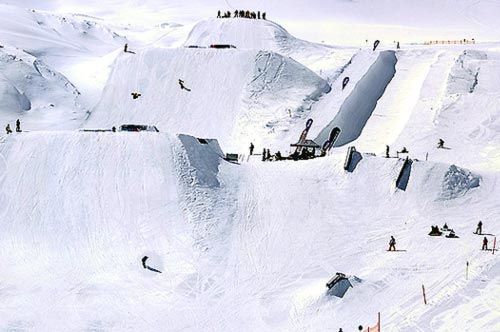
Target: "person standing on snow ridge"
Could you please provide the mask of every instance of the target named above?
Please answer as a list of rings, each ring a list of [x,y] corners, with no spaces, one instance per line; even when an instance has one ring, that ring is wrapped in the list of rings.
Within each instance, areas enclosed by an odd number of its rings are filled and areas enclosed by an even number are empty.
[[[487,237],[484,237],[483,241],[482,250],[488,250],[488,241]]]
[[[476,232],[474,233],[481,235],[482,233],[482,221],[479,221],[479,222],[477,226]]]
[[[18,118],[16,121],[16,132],[22,132],[21,128],[20,127],[20,121]]]
[[[5,126],[6,132],[7,134],[11,134],[12,132],[11,127],[10,129],[10,124],[7,124],[6,128]]]
[[[395,244],[396,246],[396,241],[394,237],[392,235],[389,243],[389,250],[387,251],[391,251],[392,248],[392,251],[396,251]]]
[[[217,18],[221,18],[221,12],[219,9],[217,13]]]
[[[271,156],[270,151],[271,150],[267,149],[267,155],[266,159],[269,160],[271,160]]]
[[[266,150],[264,147],[262,155],[262,161],[265,161],[266,159]]]
[[[254,147],[253,143],[251,141],[249,149],[250,155],[253,155]]]
[[[262,19],[265,20],[266,20],[266,12],[263,12],[262,15]]]
[[[390,148],[387,144],[386,146],[386,150],[385,155],[386,153],[386,158],[388,158],[391,156],[389,154]]]

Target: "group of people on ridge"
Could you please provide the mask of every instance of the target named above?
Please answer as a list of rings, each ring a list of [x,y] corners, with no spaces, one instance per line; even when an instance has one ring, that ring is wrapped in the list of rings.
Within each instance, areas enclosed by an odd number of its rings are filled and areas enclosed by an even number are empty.
[[[260,19],[266,20],[266,12],[262,12],[262,16],[260,11],[254,12],[255,11],[241,10],[235,10],[232,17],[231,15],[232,15],[231,11],[227,11],[223,13],[219,10],[218,9],[217,18],[232,18],[230,17],[239,18]]]
[[[20,121],[18,118],[16,121],[16,132],[22,132],[20,125]],[[11,134],[12,132],[12,128],[11,130],[10,124],[7,124],[5,128],[7,134]]]

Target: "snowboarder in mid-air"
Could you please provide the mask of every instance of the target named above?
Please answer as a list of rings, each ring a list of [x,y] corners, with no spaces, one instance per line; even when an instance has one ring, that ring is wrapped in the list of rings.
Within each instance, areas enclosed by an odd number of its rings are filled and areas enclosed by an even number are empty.
[[[391,240],[389,242],[389,251],[396,251],[396,239],[391,234]]]
[[[20,125],[20,121],[18,118],[16,121],[16,132],[22,132]]]
[[[488,241],[487,237],[484,237],[483,241],[482,250],[488,250]]]
[[[146,262],[149,257],[148,256],[144,256],[141,261],[142,261],[143,268],[146,269],[147,269],[154,272],[161,273],[162,273],[162,272],[147,265]]]
[[[475,234],[481,235],[482,233],[482,221],[479,221]]]
[[[12,132],[11,127],[10,129],[10,124],[7,124],[6,128],[5,126],[6,132],[7,134],[11,134]]]
[[[388,251],[396,251],[395,244],[396,246],[396,241],[394,237],[392,235],[389,243],[389,247]]]
[[[189,92],[192,90],[190,89],[185,87],[184,82],[183,80],[179,79],[178,82],[181,88],[182,89],[183,89]]]
[[[251,141],[249,149],[250,155],[253,155],[254,147],[253,143]]]

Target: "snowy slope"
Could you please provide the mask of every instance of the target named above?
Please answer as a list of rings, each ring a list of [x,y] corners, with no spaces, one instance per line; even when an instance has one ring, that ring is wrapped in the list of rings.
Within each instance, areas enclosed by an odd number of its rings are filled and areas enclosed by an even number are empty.
[[[41,133],[14,134],[0,145],[2,157],[1,204],[9,207],[2,210],[1,258],[3,298],[0,319],[1,326],[8,329],[154,329],[164,325],[173,330],[229,331],[234,330],[330,330],[341,326],[352,331],[358,324],[372,323],[377,311],[382,311],[386,328],[402,327],[404,331],[421,330],[417,322],[426,312],[420,304],[419,285],[425,283],[429,293],[430,308],[435,308],[449,297],[466,290],[467,282],[461,277],[466,259],[472,262],[471,279],[495,267],[495,257],[478,251],[480,238],[470,233],[475,221],[473,206],[491,206],[492,210],[484,218],[490,232],[498,231],[491,218],[500,211],[494,204],[496,176],[483,177],[479,189],[462,181],[469,172],[461,173],[444,164],[415,163],[407,192],[395,191],[392,186],[402,161],[365,156],[353,174],[343,173],[343,154],[309,162],[248,164],[238,167],[221,161],[215,149],[187,136],[176,139],[168,135],[153,133]],[[343,300],[325,297],[325,282],[336,270],[352,274],[361,279]],[[445,223],[453,227],[462,239],[430,238],[426,234],[431,223]],[[384,251],[389,233],[398,238],[398,248],[408,251],[388,254]],[[164,272],[158,275],[141,268],[140,257],[149,255],[151,265]],[[375,210],[364,202],[369,199],[380,208]],[[483,321],[484,326],[496,327],[494,321]],[[415,210],[415,205],[426,206],[425,210]],[[290,196],[300,198],[289,205]],[[446,273],[435,273],[445,266]],[[45,161],[32,164],[31,159]]]
[[[279,132],[279,126],[287,125],[290,119],[287,109],[296,114],[302,114],[311,102],[330,90],[330,86],[325,81],[311,71],[293,60],[271,52],[203,49],[185,49],[149,49],[136,54],[123,54],[118,57],[100,102],[93,111],[86,126],[93,127],[106,127],[117,126],[124,123],[143,123],[156,125],[160,130],[176,133],[186,133],[201,137],[217,137],[225,149],[245,149],[251,140],[265,141],[267,135],[273,135],[273,127]],[[190,91],[180,89],[178,79],[184,80],[186,86]],[[131,96],[131,92],[140,92],[142,96],[134,100]]]
[[[146,0],[45,2],[0,0],[0,14],[0,107],[0,124],[20,118],[26,131],[0,137],[0,330],[12,331],[339,331],[355,331],[358,325],[373,326],[380,311],[383,331],[500,331],[498,298],[500,293],[498,253],[480,250],[483,237],[472,233],[480,219],[490,247],[499,231],[500,103],[500,44],[450,45],[403,45],[395,51],[394,40],[417,42],[427,39],[498,39],[497,2],[472,0],[407,2],[390,0],[253,2],[251,10],[262,10],[289,30],[269,20],[204,19],[187,35],[194,22],[233,5],[245,9],[251,5],[240,1],[194,2]],[[251,140],[259,153],[265,147],[285,153],[297,139],[308,117],[315,119],[308,138],[316,138],[337,123],[350,136],[346,145],[332,149],[327,157],[305,161],[260,162],[262,156],[246,157]],[[82,127],[110,127],[129,122],[157,125],[162,133],[52,131],[78,128],[92,107],[93,114]],[[381,157],[385,144],[391,145],[391,156],[405,145],[413,158],[405,191],[394,187],[405,160]],[[343,299],[327,296],[325,284],[337,271],[353,275],[353,286]],[[234,43],[238,48],[229,50],[168,48],[184,44]],[[429,237],[430,225],[450,225],[460,238]],[[356,145],[360,161],[347,172],[343,169],[347,145]],[[364,46],[339,48],[304,41],[293,36]],[[225,152],[245,153],[238,166],[220,159]],[[150,256],[147,264],[162,271],[161,275],[142,268],[141,257]],[[386,252],[390,235],[396,236],[398,252]],[[376,52],[370,48],[373,38],[383,41]],[[436,149],[437,139],[444,138],[447,149]],[[176,80],[183,79],[191,92],[180,89]],[[122,52],[125,40],[136,54]],[[427,306],[422,303],[422,284],[427,292]],[[11,4],[54,11],[25,10]],[[344,91],[340,86],[345,76],[351,79]],[[136,91],[143,95],[134,101],[129,93]],[[204,141],[192,136],[220,139]]]
[[[25,129],[66,129],[79,127],[88,116],[87,111],[80,103],[79,98],[80,93],[73,84],[66,79],[63,75],[52,69],[42,61],[18,49],[7,47],[0,48],[0,124],[10,123],[13,130],[16,119],[20,119]]]

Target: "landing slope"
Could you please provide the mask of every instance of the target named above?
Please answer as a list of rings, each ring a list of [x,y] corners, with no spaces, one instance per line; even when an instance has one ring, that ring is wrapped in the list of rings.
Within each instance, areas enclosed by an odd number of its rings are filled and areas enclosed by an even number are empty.
[[[203,49],[149,49],[136,54],[122,54],[116,61],[100,102],[93,111],[86,126],[109,127],[126,123],[144,123],[157,125],[160,130],[176,133],[185,133],[203,137],[217,137],[225,148],[245,149],[252,140],[265,140],[267,136],[274,134],[271,128],[290,121],[290,115],[301,114],[307,109],[311,102],[330,90],[329,84],[311,71],[293,60],[271,52]],[[192,91],[181,89],[178,79],[183,79],[185,87]],[[140,92],[141,96],[134,100],[131,96],[131,92]]]

